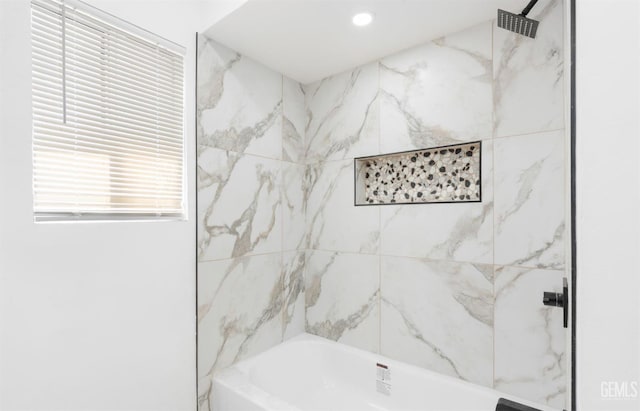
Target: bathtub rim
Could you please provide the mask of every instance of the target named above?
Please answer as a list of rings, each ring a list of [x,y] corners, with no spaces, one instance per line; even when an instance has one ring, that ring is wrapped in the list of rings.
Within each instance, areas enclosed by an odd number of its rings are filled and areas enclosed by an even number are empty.
[[[368,357],[374,362],[381,362],[392,368],[402,367],[410,373],[422,374],[429,378],[441,380],[453,385],[482,394],[489,394],[496,397],[496,405],[499,398],[505,398],[542,411],[562,411],[547,405],[541,404],[485,386],[440,373],[429,369],[387,357],[383,355],[358,348],[308,333],[301,333],[262,352],[240,361],[214,374],[212,381],[213,386],[222,385],[231,390],[237,386],[231,386],[229,382],[236,382],[240,388],[240,393],[256,393],[264,401],[274,401],[283,405],[282,410],[303,410],[289,403],[284,399],[270,393],[251,381],[250,370],[260,356],[272,355],[285,350],[289,345],[306,344],[310,343],[327,346],[357,356]],[[260,405],[265,406],[269,405],[261,401]]]

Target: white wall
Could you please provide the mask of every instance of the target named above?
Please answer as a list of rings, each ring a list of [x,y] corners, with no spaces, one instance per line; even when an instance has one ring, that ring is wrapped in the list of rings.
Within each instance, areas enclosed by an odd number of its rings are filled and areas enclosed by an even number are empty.
[[[639,62],[639,31],[640,18],[638,0],[577,0],[577,156],[578,212],[577,333],[577,390],[579,411],[602,410],[640,410],[640,399],[602,399],[601,386],[602,381],[628,382],[640,380],[639,353],[640,348],[639,329],[640,312],[639,219],[640,209],[638,156],[640,152],[638,119],[640,112],[638,98],[640,69]]]
[[[91,4],[187,47],[186,119],[189,193],[189,220],[185,222],[34,224],[32,214],[31,171],[30,28],[30,8],[28,0],[1,0],[0,8],[0,410],[147,410],[193,410],[196,406],[195,351],[195,247],[194,148],[195,32],[203,29],[215,10],[202,1],[159,1],[90,0]]]

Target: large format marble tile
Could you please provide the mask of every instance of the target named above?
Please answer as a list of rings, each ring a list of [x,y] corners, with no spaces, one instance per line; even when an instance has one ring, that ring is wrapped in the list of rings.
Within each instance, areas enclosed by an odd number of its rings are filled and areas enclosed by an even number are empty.
[[[203,36],[199,36],[198,65],[198,144],[229,150],[240,153],[254,154],[276,159],[280,159],[282,155],[282,75],[271,70]]]
[[[238,257],[245,255],[280,251],[282,246],[282,230],[280,202],[281,173],[279,161],[212,148],[199,146],[198,159],[198,254],[200,261]]]
[[[380,115],[380,139],[382,152],[393,152],[432,147],[460,142],[492,138],[492,100],[491,23],[487,22],[462,32],[445,37],[381,60],[380,65],[380,84],[381,92]]]
[[[354,165],[352,160],[342,160],[323,163],[307,166],[305,177],[306,243],[307,248],[347,252],[376,253],[379,245],[379,207],[354,207]]]
[[[495,223],[495,263],[501,265],[549,268],[563,268],[565,264],[565,147],[563,130],[544,133],[496,139],[494,143],[495,169]]]
[[[306,104],[308,123],[305,135],[307,164],[327,160],[335,160],[378,153],[378,103],[377,99],[378,87],[378,63],[372,63],[341,74],[336,75],[310,85],[305,86]]]
[[[381,254],[385,255],[419,257],[447,260],[493,264],[493,144],[490,139],[482,143],[481,163],[482,185],[482,203],[427,204],[416,204],[409,206],[381,206]]]
[[[283,229],[283,250],[300,250],[305,248],[304,238],[306,219],[305,221],[304,196],[304,178],[306,169],[305,165],[283,162],[282,167],[282,174],[283,182],[282,189]]]
[[[379,257],[370,255],[335,253],[319,251],[310,251],[305,274],[306,321],[306,331],[332,340],[375,352],[379,352]]]
[[[254,355],[279,343],[282,339],[282,328],[283,287],[281,272],[281,253],[271,254],[219,261],[199,263],[198,282],[198,350],[199,404],[201,409],[208,409],[209,397],[211,390],[211,379],[214,372],[249,356]]]
[[[299,163],[304,163],[305,148],[304,143],[304,138],[307,121],[307,116],[305,108],[305,99],[304,90],[301,84],[284,76],[283,81],[283,114],[282,159],[288,161]]]
[[[381,263],[381,353],[393,358],[476,383],[491,387],[493,379],[493,301],[492,266],[467,264],[383,256]]]
[[[284,296],[283,301],[284,305],[283,314],[283,339],[287,339],[295,336],[301,333],[305,332],[305,300],[304,275],[306,264],[306,251],[292,251],[283,253],[283,278]]]
[[[564,51],[564,16],[562,0],[541,0],[532,10],[528,17],[540,21],[536,39],[532,39],[494,26],[494,74],[495,135],[499,137],[558,129],[564,127]]]
[[[542,296],[544,291],[562,292],[563,271],[501,267],[496,270],[495,289],[495,389],[560,409],[565,408],[566,380],[565,374],[566,362],[565,348],[567,332],[562,323],[562,309],[542,305]]]

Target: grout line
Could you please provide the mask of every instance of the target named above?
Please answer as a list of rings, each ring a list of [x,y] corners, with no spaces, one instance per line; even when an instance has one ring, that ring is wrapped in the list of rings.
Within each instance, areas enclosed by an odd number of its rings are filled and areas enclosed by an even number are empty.
[[[347,157],[340,159],[324,159],[311,162],[306,164],[309,166],[320,166],[325,164],[350,161],[357,160],[361,160],[365,158],[372,158],[377,157],[392,156],[410,153],[412,152],[437,148],[453,146],[464,145],[479,141],[486,142],[491,142],[495,139],[492,137],[488,137],[467,141],[459,141],[446,146],[415,148],[398,152],[382,153],[363,156]],[[500,138],[515,137],[533,134],[539,134],[543,132],[535,132],[526,134],[498,137]],[[546,132],[559,131],[563,129],[554,129],[556,130],[543,131]],[[377,150],[381,152],[381,149]]]
[[[496,86],[495,81],[495,42],[495,28],[497,24],[497,20],[492,18],[491,23],[491,96],[492,102],[491,100],[492,130],[492,139],[496,138],[496,112],[495,89]]]
[[[383,330],[382,325],[382,211],[379,207],[378,212],[378,245],[377,249],[378,257],[378,288],[379,292],[378,299],[378,351],[382,355],[382,334]],[[378,124],[377,128],[378,140],[378,152],[382,152],[381,123],[382,119],[381,118],[380,96],[381,90],[381,62],[380,59],[377,63],[378,84],[376,97]]]
[[[495,287],[497,270],[495,263],[496,214],[496,205],[495,201],[496,193],[496,183],[495,174],[496,170],[495,163],[495,144],[492,143],[492,159],[491,182],[492,190],[491,189],[492,198],[492,261],[493,265],[492,270],[492,282],[493,302],[492,306],[493,312],[492,339],[493,358],[492,359],[492,379],[491,386],[495,389],[496,373],[496,292]],[[491,76],[492,87],[491,88],[492,110],[492,135],[495,141],[496,135],[496,128],[495,123],[496,119],[495,90],[495,78],[494,74],[495,70],[495,38],[494,36],[496,23],[492,21],[491,30],[491,59],[492,63],[491,67],[492,71]]]
[[[519,137],[535,135],[539,134],[556,132],[565,130],[565,126],[561,127],[552,129],[548,129],[537,131],[524,133],[500,136],[494,136],[492,140],[501,139],[515,137]]]
[[[303,125],[300,131],[301,145],[302,150],[296,159],[302,163],[297,163],[302,169],[301,183],[302,195],[302,204],[306,204],[305,193],[305,178],[307,171],[308,164],[307,159],[307,130],[308,122],[307,99],[307,94],[302,83],[295,82],[299,85],[299,88],[302,93]],[[306,296],[307,290],[306,284],[310,254],[306,248],[299,251],[303,253],[303,265],[301,275],[302,288],[303,316],[302,332],[307,333],[307,305]],[[303,214],[303,219],[302,242],[306,244],[306,236],[308,224],[307,219],[308,215],[306,207],[300,210]]]
[[[380,105],[381,100],[380,96],[381,90],[381,63],[380,59],[377,63],[378,75],[378,84],[376,96],[378,124],[377,130],[378,134],[378,152],[380,153],[382,150],[381,126],[381,103]]]
[[[200,331],[199,310],[199,269],[200,265],[199,256],[199,218],[198,185],[198,125],[199,121],[198,108],[198,78],[200,33],[197,31],[195,41],[195,77],[194,81],[195,85],[194,90],[195,107],[194,114],[195,119],[194,144],[193,148],[195,157],[194,162],[194,173],[195,187],[194,192],[195,210],[194,223],[195,227],[194,231],[195,237],[195,308],[194,312],[195,320],[195,334],[194,338],[195,342],[195,399],[196,409],[199,408],[200,369],[199,365],[200,361],[199,350]]]
[[[295,165],[300,164],[290,160],[286,160],[279,158],[270,157],[258,154],[243,152],[212,146],[205,146],[205,148],[210,149],[223,151],[243,156],[248,156],[263,159],[282,162]]]
[[[276,251],[260,253],[250,254],[245,254],[240,256],[234,257],[228,257],[213,259],[199,259],[198,262],[201,263],[211,263],[216,262],[229,261],[241,259],[253,257],[268,256],[280,253],[284,251],[296,251],[294,250],[276,250]]]
[[[315,161],[307,164],[305,165],[312,166],[320,166],[326,164],[342,162],[347,162],[345,161],[353,162],[354,158],[352,157],[345,157],[347,158],[339,159],[334,159]]]
[[[495,389],[496,373],[496,300],[497,302],[496,293],[496,282],[497,266],[494,265],[493,268],[492,277],[493,281],[492,282],[493,302],[492,306],[493,310],[492,343],[493,352],[492,365],[492,373],[493,375],[491,387]]]
[[[286,315],[287,303],[286,296],[287,298],[286,289],[287,277],[285,272],[284,259],[284,252],[280,251],[280,278],[282,278],[282,282],[281,289],[282,297],[281,320],[281,329],[280,342],[283,342],[285,338],[286,326]]]
[[[378,353],[382,355],[382,257],[380,254],[378,257],[378,265],[379,285],[378,308],[379,323],[378,326]]]
[[[282,279],[281,289],[282,297],[281,320],[281,333],[280,342],[284,341],[287,326],[286,322],[287,300],[287,279],[284,261],[284,248],[285,236],[284,232],[285,210],[284,201],[286,187],[285,186],[285,163],[284,159],[285,121],[285,109],[284,86],[284,76],[281,74],[281,118],[280,149],[281,160],[280,167],[280,174],[281,186],[279,190],[280,192],[280,209],[281,219],[280,223],[281,233],[281,252],[280,275]]]
[[[365,253],[361,252],[337,250],[318,248],[307,249],[307,251],[315,251],[327,253],[336,253],[352,255],[359,255],[371,257],[378,255],[382,257],[403,258],[408,259],[419,260],[427,262],[441,262],[463,264],[478,265],[502,267],[510,267],[522,269],[534,270],[557,271],[564,271],[566,268],[555,268],[532,266],[520,265],[509,263],[501,264],[497,263],[474,261],[427,257],[402,255],[381,253]]]

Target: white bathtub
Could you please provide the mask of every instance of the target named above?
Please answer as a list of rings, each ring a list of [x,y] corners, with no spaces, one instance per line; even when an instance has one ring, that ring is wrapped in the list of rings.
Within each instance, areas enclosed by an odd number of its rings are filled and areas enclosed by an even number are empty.
[[[539,405],[483,387],[445,376],[378,355],[330,341],[313,335],[302,334],[263,353],[239,363],[217,374],[213,384],[213,410],[218,411],[282,410],[313,410],[348,411],[373,410],[494,411],[499,398],[504,397],[544,411],[550,411],[554,409]],[[385,365],[389,374],[384,375]]]

